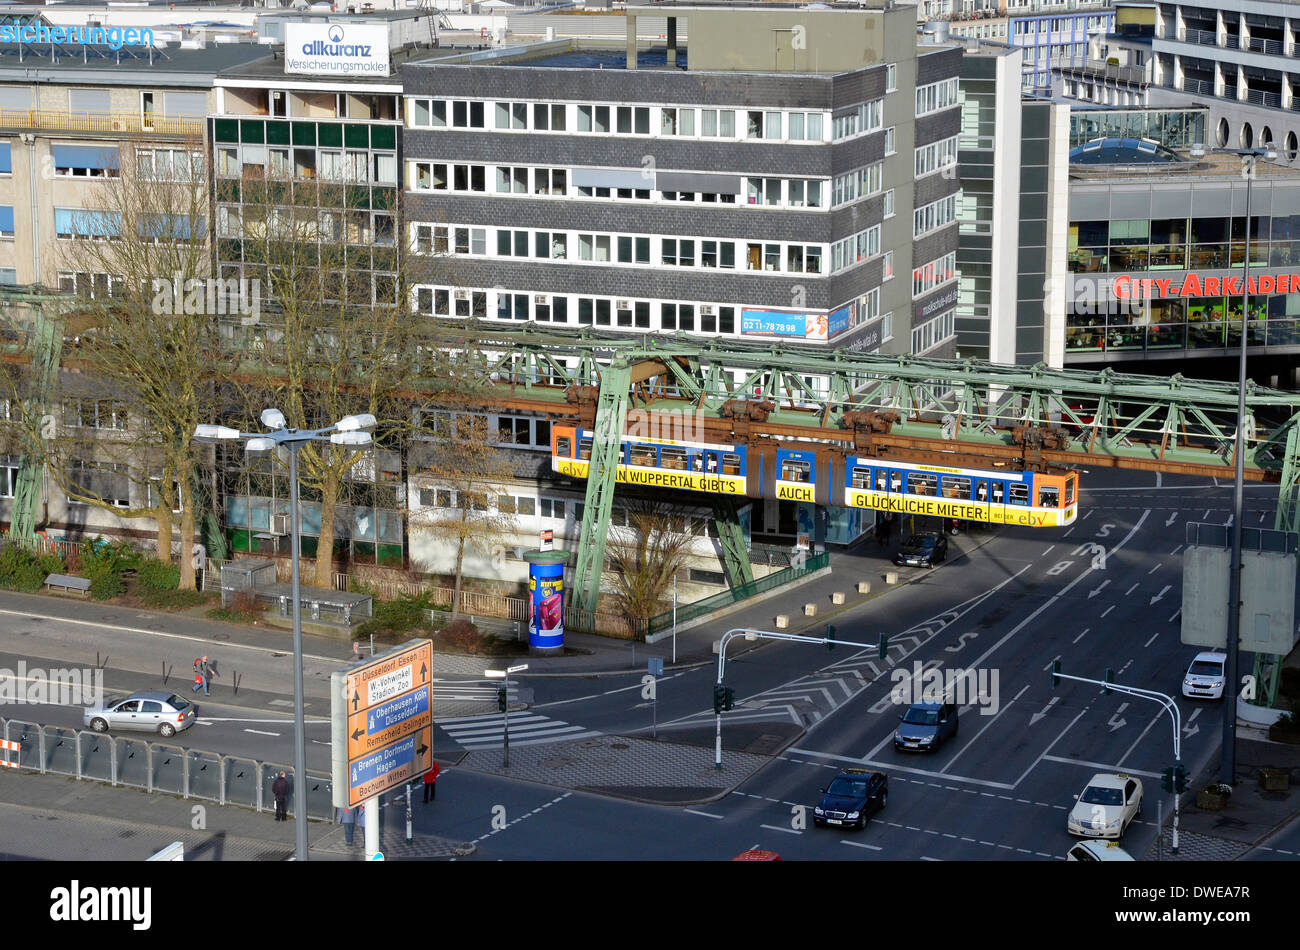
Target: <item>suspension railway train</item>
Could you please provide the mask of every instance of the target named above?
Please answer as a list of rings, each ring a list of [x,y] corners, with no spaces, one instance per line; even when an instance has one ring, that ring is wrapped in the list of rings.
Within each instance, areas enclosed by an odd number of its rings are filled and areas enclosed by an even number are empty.
[[[1055,473],[951,467],[848,455],[842,459],[827,452],[622,436],[616,481],[629,484],[756,498],[765,498],[1036,527],[1063,527],[1075,522],[1078,505],[1078,472],[1069,471]],[[592,446],[592,430],[570,426],[552,426],[552,467],[557,473],[576,478],[587,478]]]

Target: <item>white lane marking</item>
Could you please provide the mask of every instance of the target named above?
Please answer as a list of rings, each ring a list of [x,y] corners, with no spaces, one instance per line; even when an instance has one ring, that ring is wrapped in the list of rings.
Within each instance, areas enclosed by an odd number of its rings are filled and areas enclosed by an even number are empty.
[[[946,773],[963,753],[975,744],[988,728],[1029,689],[1029,685],[1027,684],[1007,703],[1002,705],[998,711],[975,736],[974,738],[964,743],[958,751],[940,771],[941,774]]]
[[[245,728],[244,732],[274,737],[278,737],[282,734],[280,733]]]
[[[1074,639],[1073,643],[1077,644],[1085,635],[1089,632],[1090,628],[1086,628]]]
[[[1152,719],[1147,726],[1128,749],[1123,754],[1118,761],[1121,765],[1128,757],[1157,722],[1162,721],[1166,711],[1162,710],[1159,712],[1155,713]]]
[[[798,830],[786,827],[763,824],[759,827],[768,830],[799,835],[803,833]]]
[[[842,839],[839,843],[852,846],[877,851],[883,851],[882,847],[859,842]]]
[[[1140,584],[1136,583],[1126,592],[1125,596],[1128,596],[1132,594],[1133,590],[1137,589]]]
[[[1047,754],[1064,735],[1072,728],[1074,724],[1088,712],[1088,707],[1084,707],[1069,724],[1065,725],[1061,731],[1035,760],[1019,777],[1012,788],[1017,787],[1028,775],[1047,755]]]
[[[1212,509],[1206,509],[1202,521],[1207,520],[1211,513]]]
[[[283,726],[289,726],[293,723],[292,719],[231,718],[202,716],[200,720],[210,723],[242,723],[265,724],[275,724]],[[325,724],[330,722],[328,718],[310,717],[305,717],[304,724]]]
[[[1177,609],[1170,617],[1167,622],[1171,623],[1179,616],[1181,612],[1181,608]]]
[[[1053,550],[1056,545],[1054,544],[1043,551],[1041,556],[1045,556]]]
[[[1149,572],[1148,570],[1148,575],[1152,574],[1162,566],[1161,564],[1157,563]]]
[[[884,769],[892,772],[901,772],[967,783],[986,787],[1011,790],[1015,787],[1002,783],[954,775],[941,774],[921,769],[901,766],[892,761],[887,763],[863,758],[856,758],[828,753],[802,749],[789,749],[787,753],[837,760]]]
[[[1121,768],[1119,764],[1114,765],[1064,757],[1045,755],[1044,759],[1059,763],[1083,766],[1111,773],[1123,772],[1153,778],[1161,777],[1159,773],[1130,768]]]
[[[1175,555],[1182,549],[1184,545],[1180,544],[1171,551],[1171,556]]]
[[[1153,641],[1159,636],[1158,632],[1153,634],[1144,645],[1144,649],[1145,648],[1149,647]]]
[[[724,820],[725,816],[708,813],[689,808],[685,808],[683,811],[700,816],[717,820]]]
[[[930,861],[934,862],[941,861],[942,859],[926,856],[921,856],[918,860],[926,861]]]
[[[532,817],[535,812],[530,813],[526,813],[511,821],[502,828],[497,828],[485,834],[474,840],[474,844],[509,828],[519,822]],[[540,809],[548,808],[569,797],[574,793],[566,791],[565,793],[543,804]]]
[[[1100,615],[1101,619],[1107,616],[1107,614],[1113,610],[1115,605],[1111,605]]]

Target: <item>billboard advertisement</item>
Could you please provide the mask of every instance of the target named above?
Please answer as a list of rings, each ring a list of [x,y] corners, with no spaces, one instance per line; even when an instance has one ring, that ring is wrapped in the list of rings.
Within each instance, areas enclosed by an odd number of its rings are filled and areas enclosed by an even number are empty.
[[[563,582],[564,562],[546,564],[530,562],[529,575],[529,641],[530,647],[551,650],[563,647],[564,627],[564,597]]]
[[[757,336],[824,341],[828,340],[828,318],[826,314],[759,309],[741,309],[741,336]]]
[[[340,76],[388,76],[390,63],[388,30],[387,25],[323,23],[286,23],[285,28],[285,73]]]

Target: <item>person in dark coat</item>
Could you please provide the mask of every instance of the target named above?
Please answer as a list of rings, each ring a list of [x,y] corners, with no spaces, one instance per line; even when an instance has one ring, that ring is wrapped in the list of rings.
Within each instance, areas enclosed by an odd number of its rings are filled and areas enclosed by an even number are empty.
[[[432,763],[432,768],[424,774],[424,795],[423,802],[427,803],[436,798],[436,783],[440,770],[436,761]]]
[[[287,779],[286,772],[282,770],[272,784],[271,789],[275,804],[275,821],[282,821],[287,820],[287,799],[290,789],[290,785]]]

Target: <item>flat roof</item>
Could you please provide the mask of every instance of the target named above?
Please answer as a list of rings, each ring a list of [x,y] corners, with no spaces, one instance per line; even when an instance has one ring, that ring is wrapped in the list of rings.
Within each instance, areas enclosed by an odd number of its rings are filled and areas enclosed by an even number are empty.
[[[1210,152],[1203,159],[1193,160],[1188,156],[1188,162],[1174,166],[1159,164],[1129,165],[1069,165],[1070,180],[1087,181],[1110,181],[1117,180],[1140,181],[1154,180],[1175,181],[1190,178],[1205,180],[1224,179],[1241,181],[1242,175],[1241,159],[1234,155]],[[1300,184],[1300,169],[1261,160],[1256,164],[1257,178],[1264,178],[1283,184]]]
[[[116,51],[107,46],[38,46],[23,44],[21,52],[16,45],[0,45],[0,80],[31,82],[35,79],[67,78],[82,82],[85,72],[129,75],[139,78],[160,73],[170,74],[178,78],[182,75],[211,76],[226,69],[269,56],[268,48],[258,44],[227,43],[197,48],[181,47],[178,43],[151,47],[124,47]]]

